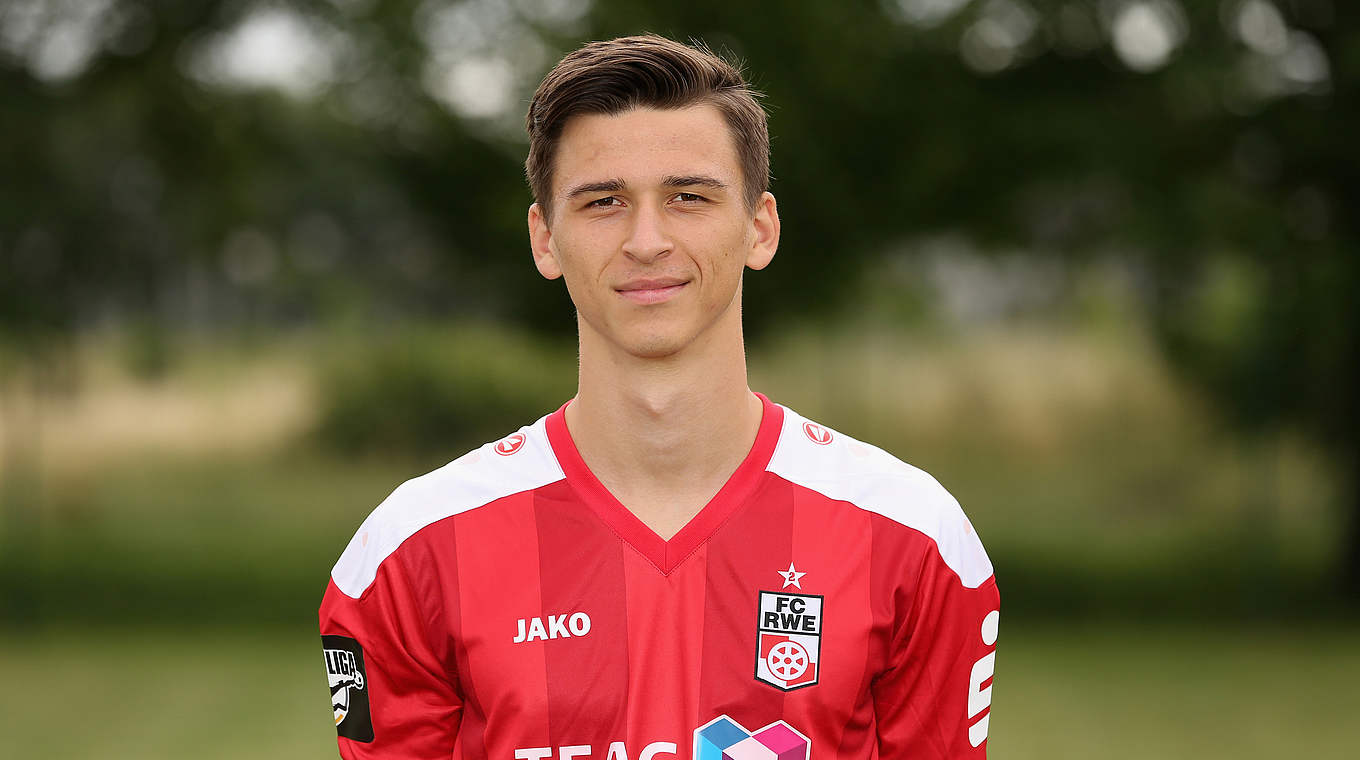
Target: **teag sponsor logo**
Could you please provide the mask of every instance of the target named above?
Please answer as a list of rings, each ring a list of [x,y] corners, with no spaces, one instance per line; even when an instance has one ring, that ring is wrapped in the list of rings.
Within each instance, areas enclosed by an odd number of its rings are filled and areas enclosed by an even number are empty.
[[[811,743],[808,737],[781,719],[752,732],[724,714],[694,730],[691,754],[691,760],[809,760]],[[637,752],[631,752],[623,740],[597,747],[587,744],[522,748],[514,750],[514,760],[678,760],[679,747],[676,741],[656,741],[645,743]]]

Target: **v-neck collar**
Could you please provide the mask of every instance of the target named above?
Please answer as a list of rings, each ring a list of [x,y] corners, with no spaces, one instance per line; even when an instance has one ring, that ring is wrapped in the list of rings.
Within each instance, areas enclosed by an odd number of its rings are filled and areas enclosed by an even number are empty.
[[[715,532],[738,507],[742,505],[758,485],[777,444],[782,426],[783,409],[758,392],[763,408],[761,422],[752,447],[745,458],[716,495],[669,540],[663,539],[622,504],[587,467],[568,431],[564,415],[569,402],[548,416],[546,426],[548,440],[569,484],[578,494],[617,535],[650,561],[664,574],[668,574]]]

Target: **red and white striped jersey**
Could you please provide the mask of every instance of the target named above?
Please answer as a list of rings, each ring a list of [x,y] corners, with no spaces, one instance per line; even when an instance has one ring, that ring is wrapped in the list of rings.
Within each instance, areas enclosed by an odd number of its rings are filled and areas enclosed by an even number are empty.
[[[613,497],[587,468],[568,434],[562,409],[398,488],[364,522],[335,566],[319,613],[342,757],[489,760],[664,760],[984,758],[998,621],[998,594],[989,559],[956,501],[930,476],[877,449],[802,418],[763,397],[764,416],[752,450],[716,497],[672,539],[662,540]]]

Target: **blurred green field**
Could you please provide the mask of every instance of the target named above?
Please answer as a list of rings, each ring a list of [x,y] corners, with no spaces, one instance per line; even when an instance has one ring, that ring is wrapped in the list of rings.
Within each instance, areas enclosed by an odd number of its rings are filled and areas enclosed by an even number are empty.
[[[1360,697],[1345,685],[1360,679],[1360,628],[1246,630],[1233,626],[1191,627],[1113,624],[1067,626],[1002,624],[988,756],[1002,760],[1047,760],[1096,757],[1105,760],[1242,760],[1345,756],[1355,748],[1354,720]],[[0,636],[0,667],[8,686],[0,692],[0,735],[5,736],[5,757],[153,760],[176,758],[324,758],[336,756],[317,638],[307,629],[260,632],[97,629]]]
[[[0,520],[5,618],[63,622],[209,622],[289,624],[310,618],[331,563],[365,515],[399,483],[557,407],[570,392],[572,353],[543,348],[521,334],[458,326],[363,341],[350,337],[185,350],[171,374],[151,381],[121,376],[107,346],[88,354],[84,388],[51,400],[32,483],[10,476],[5,494],[26,520]],[[823,332],[801,331],[752,353],[752,386],[816,419],[881,446],[936,475],[963,503],[997,565],[1011,617],[1176,615],[1181,618],[1327,616],[1335,606],[1327,577],[1338,553],[1341,518],[1338,477],[1321,453],[1287,431],[1245,440],[1216,425],[1203,401],[1174,381],[1137,334],[1014,330],[965,336],[845,329]],[[382,443],[355,450],[364,430],[354,419],[410,420],[382,432]]]
[[[1352,749],[1359,699],[1344,685],[1360,678],[1360,624],[1329,582],[1340,544],[1342,478],[1318,450],[1287,429],[1247,439],[1217,424],[1206,402],[1175,380],[1135,332],[1010,329],[967,335],[840,328],[796,331],[751,351],[752,387],[846,433],[875,443],[935,474],[963,503],[992,555],[1002,589],[1004,620],[992,733],[994,758],[1259,758],[1343,756]],[[331,565],[363,517],[399,483],[561,404],[573,371],[570,346],[544,347],[517,333],[454,325],[382,338],[351,335],[181,347],[165,375],[143,379],[120,364],[117,344],[99,344],[78,356],[77,381],[41,400],[31,450],[8,450],[0,476],[0,668],[9,687],[0,691],[0,758],[331,757],[334,742],[316,648],[315,613]],[[363,419],[408,421],[383,432],[382,446],[363,447]],[[9,402],[2,439],[12,447],[23,407]],[[71,719],[76,705],[101,707],[93,719]]]

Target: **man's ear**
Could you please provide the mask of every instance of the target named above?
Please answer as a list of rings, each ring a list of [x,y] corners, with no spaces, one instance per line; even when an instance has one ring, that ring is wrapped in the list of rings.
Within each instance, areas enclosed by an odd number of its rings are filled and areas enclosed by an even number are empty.
[[[529,207],[527,220],[532,254],[536,267],[542,276],[549,280],[556,279],[562,276],[562,271],[552,248],[552,233],[549,227],[548,221],[539,203],[534,203]]]
[[[775,197],[770,192],[764,192],[757,204],[752,222],[753,232],[753,239],[746,258],[746,266],[754,270],[763,269],[769,264],[776,252],[780,235],[780,224]]]

